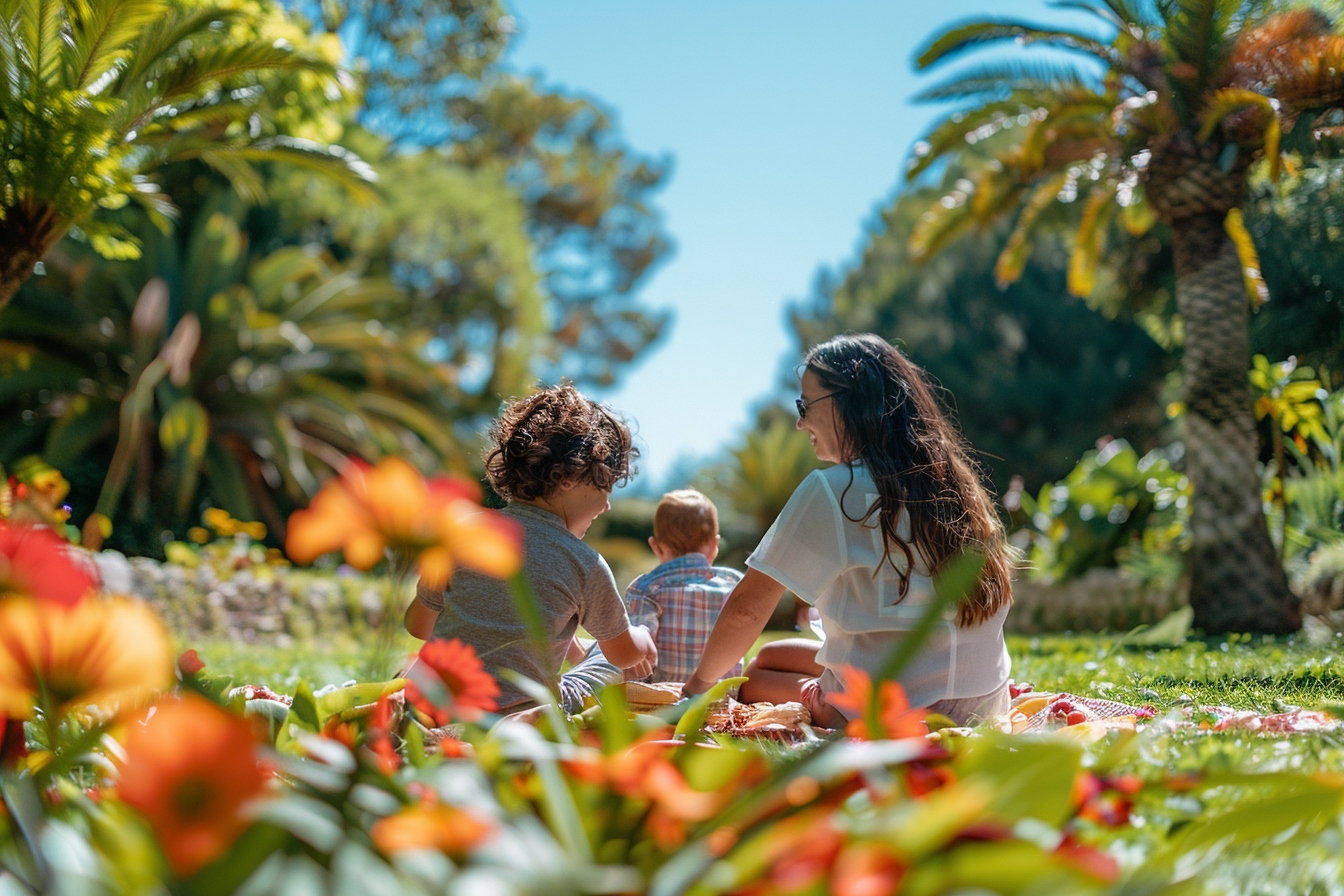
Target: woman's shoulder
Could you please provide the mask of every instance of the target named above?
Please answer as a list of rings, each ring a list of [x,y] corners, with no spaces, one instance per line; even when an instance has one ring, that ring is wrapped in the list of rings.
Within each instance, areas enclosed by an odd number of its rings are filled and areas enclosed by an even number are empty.
[[[833,494],[838,496],[848,490],[873,490],[873,480],[862,463],[842,463],[816,470],[804,481],[813,480],[814,484],[825,488]]]

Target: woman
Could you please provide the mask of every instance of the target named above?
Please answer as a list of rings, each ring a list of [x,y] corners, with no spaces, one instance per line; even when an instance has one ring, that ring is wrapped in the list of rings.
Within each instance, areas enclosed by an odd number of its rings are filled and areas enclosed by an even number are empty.
[[[840,336],[814,348],[804,360],[797,427],[807,432],[818,459],[835,464],[805,478],[747,562],[748,571],[726,602],[685,693],[700,694],[723,676],[754,643],[786,588],[819,610],[825,642],[795,639],[767,644],[748,667],[740,698],[748,702],[802,700],[819,726],[840,727],[846,716],[826,699],[844,688],[835,670],[850,665],[874,676],[917,623],[933,595],[931,577],[964,550],[975,550],[986,558],[979,584],[935,629],[899,677],[911,702],[963,722],[1007,711],[1009,662],[1002,629],[1011,599],[1011,560],[1003,529],[962,438],[940,410],[922,371],[879,336]]]

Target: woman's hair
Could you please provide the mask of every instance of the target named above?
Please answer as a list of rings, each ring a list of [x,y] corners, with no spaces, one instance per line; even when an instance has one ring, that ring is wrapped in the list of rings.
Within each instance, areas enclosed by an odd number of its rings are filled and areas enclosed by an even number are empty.
[[[653,537],[667,548],[681,555],[698,551],[718,533],[718,520],[716,508],[707,496],[692,487],[666,492],[656,507],[653,522]]]
[[[507,500],[533,501],[550,495],[563,481],[579,481],[607,490],[630,479],[634,474],[633,461],[639,456],[626,423],[610,409],[584,396],[571,384],[563,383],[508,402],[489,430],[490,446],[485,457],[486,476],[492,488]]]
[[[961,601],[957,623],[962,626],[979,625],[1011,602],[1011,554],[1004,531],[964,439],[943,413],[923,372],[897,349],[875,334],[840,335],[811,349],[803,362],[827,392],[834,393],[834,410],[840,425],[839,439],[846,459],[861,460],[876,484],[879,497],[864,519],[876,512],[885,543],[884,561],[889,560],[893,546],[906,556],[906,570],[898,568],[901,599],[907,592],[916,548],[934,574],[960,552],[971,549],[983,555],[985,563],[977,589]],[[902,509],[909,512],[911,538],[909,544],[897,534]]]

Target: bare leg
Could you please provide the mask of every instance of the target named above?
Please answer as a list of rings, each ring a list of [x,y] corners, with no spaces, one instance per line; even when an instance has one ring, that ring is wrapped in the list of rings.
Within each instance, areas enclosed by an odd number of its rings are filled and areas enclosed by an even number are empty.
[[[820,645],[818,641],[800,638],[780,640],[764,645],[745,670],[749,680],[741,686],[741,699],[745,702],[777,702],[800,701],[802,684],[818,677],[824,670],[815,660]]]

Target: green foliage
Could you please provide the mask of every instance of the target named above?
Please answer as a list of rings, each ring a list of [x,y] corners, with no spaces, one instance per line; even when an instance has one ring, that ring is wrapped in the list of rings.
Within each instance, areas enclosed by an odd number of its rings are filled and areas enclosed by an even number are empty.
[[[0,116],[6,131],[0,178],[0,245],[8,258],[0,276],[0,305],[8,300],[49,248],[72,228],[106,258],[134,258],[139,252],[139,239],[100,211],[140,202],[164,228],[173,212],[170,202],[145,175],[169,162],[195,158],[217,168],[245,189],[255,183],[254,162],[274,159],[300,163],[332,175],[355,190],[366,191],[367,168],[352,154],[335,152],[312,138],[323,130],[320,120],[348,98],[349,78],[339,67],[339,43],[313,42],[275,7],[258,1],[225,7],[192,0],[73,0],[10,5],[0,20]]]
[[[728,449],[723,459],[700,472],[696,486],[713,498],[720,510],[721,528],[729,532],[730,545],[724,563],[741,562],[769,528],[803,479],[820,465],[806,435],[796,429],[793,411],[771,406],[759,414],[755,428],[747,432],[739,444]]]
[[[164,530],[182,535],[206,505],[218,506],[240,519],[261,521],[280,534],[287,513],[304,505],[321,480],[348,455],[374,459],[392,451],[404,453],[423,465],[467,465],[447,412],[452,381],[449,369],[426,360],[423,335],[380,323],[401,318],[406,297],[385,281],[360,277],[357,267],[299,247],[281,249],[249,264],[246,239],[237,222],[236,200],[219,194],[180,241],[141,225],[147,251],[141,260],[110,268],[83,252],[52,259],[49,275],[28,287],[0,318],[7,377],[0,411],[18,423],[3,444],[4,459],[36,451],[58,468],[70,469],[77,519],[96,509],[113,520],[113,544],[138,552],[158,553]],[[63,306],[70,319],[51,314]]]
[[[919,265],[912,264],[908,241],[922,212],[939,191],[919,188],[900,194],[873,225],[859,264],[841,274],[819,276],[812,299],[791,309],[791,322],[801,350],[845,330],[875,332],[898,344],[943,386],[958,422],[1001,494],[1018,475],[1030,490],[1064,475],[1103,432],[1145,447],[1157,444],[1164,423],[1157,395],[1172,362],[1139,325],[1113,313],[1122,296],[1149,295],[1156,304],[1169,298],[1144,257],[1107,263],[1097,301],[1108,313],[1100,314],[1065,293],[1063,236],[1044,235],[1024,246],[1021,276],[1001,290],[992,270],[1007,237],[999,227],[967,235],[939,256]],[[962,178],[950,169],[943,184],[951,188]]]
[[[1021,494],[1020,507],[1030,542],[1029,562],[1035,573],[1051,581],[1076,578],[1092,568],[1114,566],[1128,555],[1179,555],[1189,515],[1190,487],[1187,477],[1173,469],[1168,452],[1158,449],[1141,457],[1125,440],[1112,440],[1100,449],[1086,452],[1076,467],[1061,482],[1045,484],[1035,498]]]
[[[495,414],[500,396],[519,395],[531,385],[542,357],[558,358],[560,350],[550,335],[549,297],[528,228],[528,214],[522,199],[497,168],[465,168],[437,150],[392,153],[386,141],[353,129],[344,138],[364,156],[373,159],[385,201],[368,210],[354,209],[334,187],[291,176],[277,176],[270,181],[271,207],[252,210],[245,222],[256,240],[327,245],[339,256],[352,255],[360,260],[361,274],[391,280],[406,296],[398,325],[427,333],[427,356],[458,371],[444,398],[452,420],[476,425]]]

